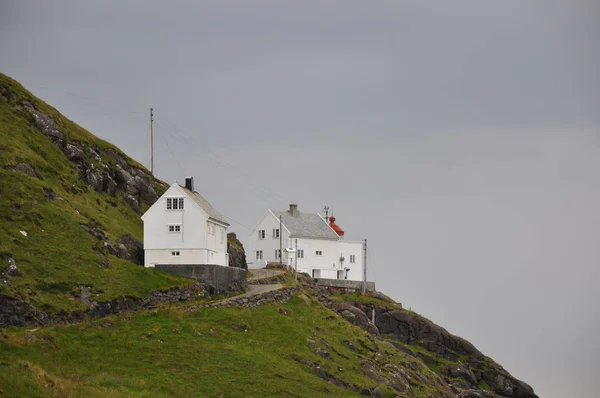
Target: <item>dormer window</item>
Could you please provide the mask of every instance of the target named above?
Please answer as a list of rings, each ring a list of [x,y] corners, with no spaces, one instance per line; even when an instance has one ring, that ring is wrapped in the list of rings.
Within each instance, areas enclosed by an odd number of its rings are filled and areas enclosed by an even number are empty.
[[[184,209],[184,198],[167,198],[167,210],[180,210]]]

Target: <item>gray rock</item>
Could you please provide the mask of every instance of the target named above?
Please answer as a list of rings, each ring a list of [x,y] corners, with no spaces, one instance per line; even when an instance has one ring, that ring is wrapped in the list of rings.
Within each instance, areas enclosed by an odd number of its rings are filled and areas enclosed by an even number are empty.
[[[95,161],[100,162],[101,160],[101,158],[97,148],[88,147],[87,150],[94,159]]]
[[[472,371],[463,366],[450,366],[446,369],[446,373],[449,377],[456,378],[460,378],[466,381],[473,387],[477,385],[477,380],[475,376]]]
[[[6,259],[9,265],[8,271],[8,275],[13,276],[18,276],[19,274],[19,270],[15,260],[10,256],[9,255]]]
[[[60,130],[55,120],[49,116],[43,114],[35,109],[31,103],[27,101],[22,101],[21,104],[24,110],[28,112],[33,117],[36,127],[40,130],[54,142],[61,141],[64,137],[63,133]]]
[[[471,389],[467,390],[462,390],[458,396],[461,398],[494,398],[495,396],[494,394],[488,391],[482,390],[473,390]]]
[[[115,256],[118,256],[118,251],[110,241],[107,240],[103,242],[103,244],[104,248],[111,254]]]
[[[134,177],[134,180],[136,188],[139,192],[142,199],[150,205],[154,204],[158,198],[158,196],[156,192],[151,184],[150,180],[144,177],[138,175],[138,176]]]
[[[68,159],[73,162],[80,162],[83,160],[84,156],[84,152],[80,149],[74,145],[70,144],[66,144],[65,149],[64,147],[64,152]]]
[[[50,188],[43,188],[45,195],[46,199],[49,200],[54,200],[56,199],[56,195],[54,191]]]
[[[20,163],[15,166],[14,170],[20,172],[27,174],[28,176],[37,178],[37,175],[35,171],[32,167],[32,166],[26,163]]]
[[[356,307],[352,306],[348,306],[341,311],[340,315],[351,323],[355,325],[360,327],[369,333],[373,335],[379,336],[380,335],[379,331],[376,326],[372,324],[367,316],[363,311]]]
[[[133,262],[138,265],[144,265],[144,252],[143,243],[138,240],[131,235],[126,235],[117,240],[117,244],[119,245],[119,252],[122,253],[122,258],[129,260]]]
[[[499,374],[494,377],[493,381],[490,385],[493,391],[503,396],[509,397],[513,397],[513,386],[510,380],[502,375]]]
[[[99,192],[103,192],[103,183],[104,181],[102,173],[94,168],[88,168],[85,173],[85,177],[86,181],[95,191]]]
[[[125,199],[129,205],[130,205],[133,210],[139,213],[140,210],[139,203],[135,197],[130,194],[129,194],[125,196]]]
[[[104,231],[98,229],[92,226],[84,225],[86,224],[81,224],[80,227],[94,237],[99,240],[105,240],[106,238]]]
[[[118,165],[123,168],[127,168],[128,164],[122,156],[112,149],[107,149],[105,152],[108,157],[112,159],[115,163],[117,165]]]
[[[101,261],[99,266],[101,267],[99,268],[108,268],[110,267],[110,263],[107,257],[101,252],[97,250],[94,250],[95,253],[100,257]]]
[[[103,191],[112,196],[115,196],[117,189],[117,184],[108,174],[104,174],[103,177]]]

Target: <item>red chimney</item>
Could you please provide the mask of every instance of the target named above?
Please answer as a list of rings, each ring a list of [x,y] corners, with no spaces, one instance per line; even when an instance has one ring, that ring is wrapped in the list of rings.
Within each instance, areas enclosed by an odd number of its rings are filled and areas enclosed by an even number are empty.
[[[336,220],[334,216],[330,216],[332,217],[329,217],[329,225],[338,235],[338,236],[342,237],[344,236],[344,232],[336,223],[335,225],[335,220]]]

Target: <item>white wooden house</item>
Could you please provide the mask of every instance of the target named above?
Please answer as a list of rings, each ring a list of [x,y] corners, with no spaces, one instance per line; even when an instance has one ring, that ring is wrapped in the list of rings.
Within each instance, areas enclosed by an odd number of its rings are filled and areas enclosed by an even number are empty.
[[[335,218],[331,216],[328,223],[319,213],[301,213],[296,204],[291,204],[288,211],[269,211],[250,235],[246,251],[246,256],[249,268],[263,268],[267,263],[280,261],[280,244],[284,252],[281,261],[285,264],[297,268],[298,272],[305,272],[315,278],[342,279],[361,281],[363,265],[362,242],[350,242],[344,240],[344,231],[335,224]]]
[[[194,190],[193,177],[186,177],[185,187],[174,182],[170,187],[141,217],[144,223],[144,235],[145,267],[153,267],[157,264],[211,264],[228,266],[227,243],[227,229],[229,225],[225,217],[218,212],[202,195]]]

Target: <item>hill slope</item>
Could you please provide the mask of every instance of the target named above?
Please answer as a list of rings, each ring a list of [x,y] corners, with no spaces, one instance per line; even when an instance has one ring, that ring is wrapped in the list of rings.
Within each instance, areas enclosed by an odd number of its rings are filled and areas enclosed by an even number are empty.
[[[154,290],[189,284],[187,280],[138,266],[143,255],[139,241],[142,237],[143,225],[138,216],[167,188],[164,183],[151,177],[149,172],[112,145],[97,138],[32,95],[14,80],[0,73],[0,324],[20,324],[24,313],[37,317],[51,316],[85,310],[88,306],[81,301],[82,287],[87,288],[94,300],[100,302],[122,297],[144,297]]]
[[[166,184],[153,178],[148,171],[112,145],[93,136],[26,91],[16,82],[0,73],[0,330],[0,396],[321,396],[452,397],[459,393],[462,398],[497,397],[536,398],[532,388],[516,379],[466,341],[382,296],[332,295],[316,286],[309,276],[300,276],[301,285],[293,284],[287,275],[287,289],[261,297],[234,301],[226,308],[198,301],[155,308],[158,302],[196,299],[207,300],[203,288],[193,281],[139,266],[143,263],[141,214],[166,190]],[[245,252],[233,234],[228,237],[235,266],[245,267]],[[48,324],[48,319],[79,324],[22,329],[15,326]],[[98,316],[124,312],[128,313],[86,322],[88,313]],[[371,323],[367,314],[376,318]]]

